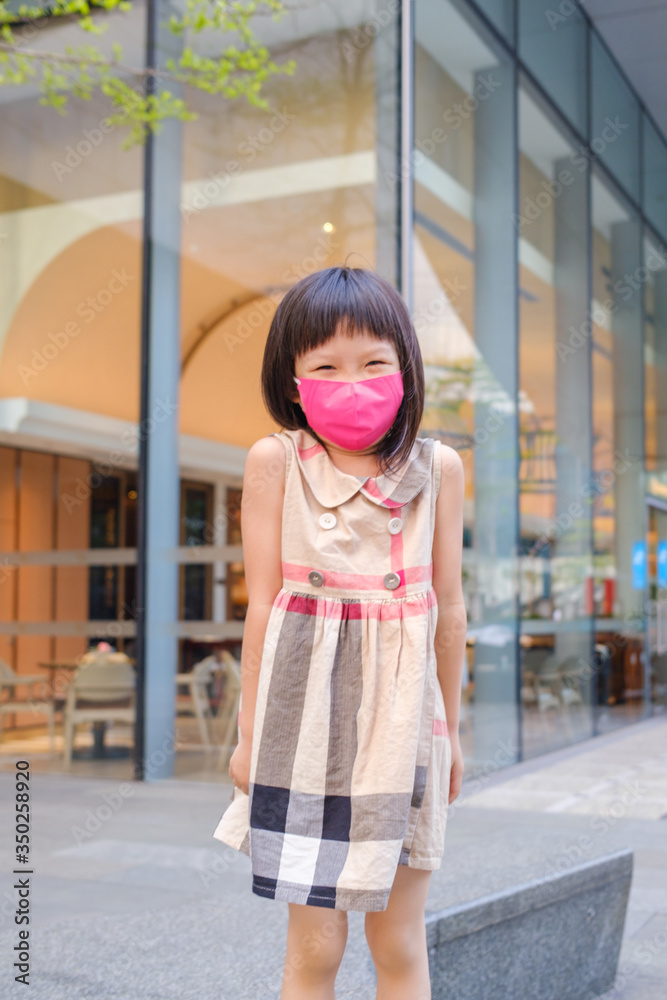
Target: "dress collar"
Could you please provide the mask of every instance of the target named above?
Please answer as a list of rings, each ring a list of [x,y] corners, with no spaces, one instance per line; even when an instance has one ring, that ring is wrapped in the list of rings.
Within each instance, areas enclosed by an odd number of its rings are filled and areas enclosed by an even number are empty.
[[[361,480],[356,475],[343,472],[335,466],[324,447],[302,427],[296,430],[287,429],[279,432],[290,437],[294,443],[296,457],[302,473],[317,501],[324,507],[337,507],[359,492],[378,505],[390,508],[400,507],[412,500],[422,489],[431,476],[434,439],[417,437],[413,445],[408,462],[403,467],[401,471],[392,476],[382,475]]]

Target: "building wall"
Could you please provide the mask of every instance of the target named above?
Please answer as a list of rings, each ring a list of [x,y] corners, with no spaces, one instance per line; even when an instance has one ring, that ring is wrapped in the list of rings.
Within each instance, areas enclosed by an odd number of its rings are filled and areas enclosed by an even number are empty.
[[[181,221],[179,431],[218,463],[200,473],[219,492],[241,480],[232,456],[275,428],[262,403],[259,380],[265,340],[273,310],[287,288],[312,270],[343,262],[376,268],[410,295],[426,372],[427,394],[422,431],[458,448],[466,470],[464,578],[470,633],[464,676],[465,750],[472,767],[485,767],[499,741],[515,741],[517,758],[583,738],[665,707],[662,553],[667,536],[657,505],[647,514],[644,496],[667,502],[667,251],[663,194],[667,193],[667,144],[579,10],[553,30],[546,0],[414,1],[414,90],[403,95],[402,119],[412,116],[413,147],[400,146],[399,87],[401,22],[397,5],[353,0],[258,26],[277,60],[295,59],[296,73],[267,81],[268,110],[189,90],[187,98],[200,117],[182,126],[181,205],[164,206]],[[26,89],[2,95],[0,131],[0,551],[84,550],[90,543],[90,505],[68,501],[100,455],[85,435],[104,432],[118,470],[134,469],[137,455],[123,428],[139,419],[141,285],[142,163],[140,150],[123,150],[120,129],[90,142],[106,112],[102,101],[80,102],[62,119]],[[0,622],[82,622],[88,613],[88,568],[45,564],[1,570]],[[13,640],[0,629],[0,656],[27,674],[43,659],[72,658],[86,646],[86,637],[26,633]],[[142,61],[143,3],[129,15],[127,62]],[[45,405],[40,425],[12,423],[13,400]],[[413,270],[400,274],[401,235],[411,243]],[[400,219],[402,188],[411,184],[414,217]],[[241,562],[229,555],[234,593],[243,593]],[[67,407],[79,422],[76,444],[63,431]],[[215,523],[205,544],[226,544],[226,525]],[[57,43],[69,38],[66,24],[43,29]],[[192,470],[173,468],[167,475],[193,479]],[[618,452],[631,456],[620,472]],[[209,594],[203,606],[221,607]],[[628,128],[609,129],[618,117]]]

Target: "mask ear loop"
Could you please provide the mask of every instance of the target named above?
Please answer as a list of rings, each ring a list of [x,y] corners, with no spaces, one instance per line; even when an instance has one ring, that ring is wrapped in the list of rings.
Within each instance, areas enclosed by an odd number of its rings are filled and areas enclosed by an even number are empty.
[[[327,447],[325,443],[315,431],[308,424],[308,431],[318,442],[328,453]],[[301,384],[301,379],[295,376],[292,376],[294,381],[298,384]],[[303,406],[299,403],[299,405],[303,411]]]

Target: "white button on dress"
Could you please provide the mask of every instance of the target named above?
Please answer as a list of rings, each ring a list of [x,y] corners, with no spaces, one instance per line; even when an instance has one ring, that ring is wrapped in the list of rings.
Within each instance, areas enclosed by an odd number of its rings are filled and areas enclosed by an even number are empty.
[[[336,516],[332,513],[323,513],[319,519],[319,523],[322,528],[328,529],[332,529],[336,525],[337,521]]]
[[[395,534],[399,533],[402,529],[402,523],[401,518],[395,517],[388,522],[388,529],[390,533]]]

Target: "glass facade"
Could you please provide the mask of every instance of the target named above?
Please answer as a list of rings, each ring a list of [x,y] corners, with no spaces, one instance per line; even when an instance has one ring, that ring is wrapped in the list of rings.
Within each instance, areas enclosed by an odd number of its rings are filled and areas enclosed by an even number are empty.
[[[589,687],[581,678],[581,665],[589,660],[592,628],[590,596],[591,514],[586,486],[591,482],[590,371],[590,342],[581,332],[588,314],[589,290],[587,261],[590,255],[588,162],[579,156],[571,136],[526,85],[519,91],[519,282],[520,286],[519,339],[521,468],[519,477],[522,680],[521,692],[525,755],[592,734]]]
[[[580,9],[573,4],[568,7],[566,15],[555,9],[551,0],[518,0],[518,44],[519,54],[525,66],[548,93],[551,99],[581,134],[586,134],[588,103],[588,67],[587,24]]]
[[[654,232],[646,231],[643,240],[642,287],[644,295],[644,379],[645,467],[647,506],[647,558],[645,644],[646,675],[644,697],[654,710],[663,710],[667,693],[667,380],[667,252]]]
[[[638,218],[609,186],[596,175],[592,176],[593,260],[593,457],[596,492],[593,505],[594,535],[594,604],[596,619],[596,642],[611,651],[611,676],[620,678],[608,694],[609,705],[625,704],[622,716],[600,705],[600,726],[642,715],[644,708],[644,637],[643,632],[644,588],[634,562],[645,541],[645,515],[643,489],[643,452],[644,448],[641,256],[641,232]]]
[[[147,759],[177,728],[176,750],[158,772],[198,778],[212,769],[198,715],[176,719],[171,706],[186,704],[190,671],[208,657],[239,656],[247,601],[240,530],[241,481],[247,448],[275,428],[260,400],[259,374],[270,317],[285,291],[307,273],[343,261],[380,270],[410,301],[426,371],[426,403],[422,431],[460,450],[466,473],[463,576],[469,627],[462,690],[461,737],[469,776],[634,722],[667,706],[667,144],[584,14],[537,0],[363,0],[334,4],[322,1],[276,21],[258,17],[255,30],[277,61],[295,60],[295,74],[270,77],[264,86],[268,110],[190,90],[184,96],[199,115],[156,141],[153,172],[144,174],[142,150],[124,150],[100,100],[75,102],[65,118],[42,106],[31,88],[0,88],[0,554],[0,659],[19,674],[44,673],[61,702],[75,659],[101,641],[139,661],[156,654],[144,631],[159,626],[162,646],[149,682],[161,698],[138,703],[140,716],[156,713],[156,725],[141,736]],[[158,202],[160,233],[169,232],[175,263],[157,259],[142,285],[145,185],[181,193]],[[145,12],[141,1],[122,23],[128,63],[142,63]],[[54,768],[28,710],[6,719],[3,752],[32,735]],[[210,733],[219,743],[226,687],[223,673],[206,681]],[[142,427],[142,331],[152,337],[151,413]],[[139,458],[160,439],[159,475],[143,479]],[[143,520],[168,530],[149,538],[147,564],[141,563]],[[160,327],[164,303],[178,302],[177,318]],[[155,618],[142,618],[146,592]]]
[[[460,11],[442,0],[425,0],[415,6],[415,78],[413,288],[414,318],[426,371],[425,432],[458,449],[465,463],[466,503],[463,574],[470,629],[464,674],[462,738],[471,759],[493,757],[500,747],[510,747],[512,758],[518,756],[519,721],[515,694],[518,674],[517,613],[515,590],[518,442],[516,428],[516,312],[515,229],[505,223],[513,217],[516,156],[513,139],[515,128],[514,67],[488,36],[476,33]]]
[[[600,40],[593,34],[591,40],[591,145],[594,152],[636,202],[640,199],[640,134],[641,122],[638,101]]]

